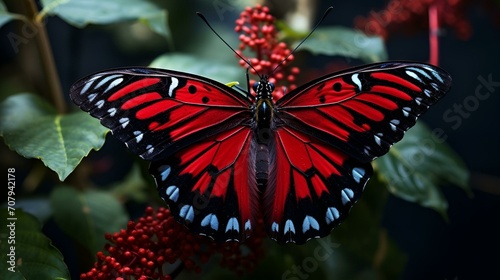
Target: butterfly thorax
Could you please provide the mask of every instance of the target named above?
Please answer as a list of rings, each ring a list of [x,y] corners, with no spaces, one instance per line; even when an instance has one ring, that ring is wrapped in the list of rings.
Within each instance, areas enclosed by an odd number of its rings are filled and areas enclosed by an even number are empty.
[[[255,83],[253,87],[254,91],[257,93],[255,107],[255,117],[257,141],[260,144],[268,144],[271,136],[271,128],[273,120],[274,106],[272,99],[272,93],[274,89],[274,85],[268,81],[268,77],[263,76],[260,82]]]

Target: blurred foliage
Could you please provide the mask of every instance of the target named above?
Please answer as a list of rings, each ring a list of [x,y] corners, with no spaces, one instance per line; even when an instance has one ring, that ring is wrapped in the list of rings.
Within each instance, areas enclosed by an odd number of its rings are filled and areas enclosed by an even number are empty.
[[[436,210],[445,216],[447,203],[440,191],[440,186],[446,183],[467,189],[468,173],[463,163],[449,147],[422,125],[416,125],[388,154],[375,162],[376,173],[368,185],[362,199],[356,205],[346,222],[326,238],[311,241],[303,246],[291,245],[279,246],[270,240],[267,244],[267,256],[253,273],[240,277],[209,262],[204,268],[204,279],[354,279],[397,279],[405,265],[405,257],[388,236],[380,223],[388,193]],[[57,112],[53,105],[35,93],[9,93],[12,96],[0,103],[0,132],[7,146],[23,157],[41,159],[46,166],[56,172],[61,182],[68,178],[64,186],[43,172],[38,182],[48,181],[50,186],[43,197],[35,199],[21,195],[17,197],[17,205],[35,214],[41,205],[50,205],[51,211],[44,211],[44,221],[49,215],[70,239],[81,245],[93,255],[104,246],[104,232],[114,232],[124,227],[129,218],[124,206],[129,202],[155,204],[158,198],[143,190],[144,185],[152,180],[134,168],[124,180],[109,186],[96,186],[91,183],[87,161],[79,162],[93,150],[98,150],[105,143],[107,130],[94,119],[79,111],[72,113]],[[79,29],[91,25],[106,25],[124,22],[143,24],[166,39],[164,49],[171,43],[182,49],[161,55],[151,62],[151,67],[166,68],[206,76],[224,83],[235,81],[245,82],[244,77],[245,70],[239,66],[232,52],[224,47],[216,36],[207,31],[200,35],[201,43],[187,45],[193,38],[177,38],[178,29],[185,25],[189,28],[182,5],[175,3],[164,5],[158,1],[136,0],[115,0],[111,1],[93,0],[42,0],[41,18],[55,15]],[[61,255],[41,232],[35,218],[19,209],[15,212],[18,219],[16,237],[18,242],[17,257],[22,257],[24,264],[17,264],[19,279],[30,279],[29,275],[38,275],[37,279],[69,279],[69,273]],[[310,53],[303,56],[327,55],[358,59],[367,62],[386,60],[387,54],[383,41],[377,37],[369,37],[353,29],[326,26],[319,28],[302,47]],[[245,1],[238,1],[238,7],[217,1],[212,3],[220,20],[232,13],[237,13]],[[4,3],[0,1],[0,27],[12,20],[28,20],[25,16],[8,12]],[[281,20],[282,40],[297,42],[297,34]],[[189,279],[194,276],[190,273],[181,273],[178,279]],[[234,36],[225,29],[221,32],[224,38]],[[10,279],[5,274],[6,270],[2,269],[0,279]],[[0,234],[3,239],[8,235],[2,227]],[[19,171],[29,177],[33,170]],[[7,251],[3,240],[0,245],[3,252]],[[187,30],[182,33],[194,34],[196,30]],[[108,29],[112,32],[123,32],[116,29]],[[169,14],[173,20],[167,25]],[[4,265],[6,255],[0,257]],[[227,38],[231,44],[236,38]],[[303,65],[303,70],[311,66]],[[5,210],[1,218],[5,220]]]

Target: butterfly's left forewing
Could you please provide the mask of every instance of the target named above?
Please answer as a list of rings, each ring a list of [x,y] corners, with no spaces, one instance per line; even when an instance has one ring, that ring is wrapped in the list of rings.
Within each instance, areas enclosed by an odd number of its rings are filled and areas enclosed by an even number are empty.
[[[129,68],[105,71],[82,79],[72,86],[70,95],[73,101],[83,110],[98,118],[104,126],[108,127],[115,136],[126,144],[131,151],[148,160],[163,158],[202,139],[246,123],[251,116],[249,107],[251,103],[240,94],[227,86],[212,80],[198,76],[179,72],[148,68]]]

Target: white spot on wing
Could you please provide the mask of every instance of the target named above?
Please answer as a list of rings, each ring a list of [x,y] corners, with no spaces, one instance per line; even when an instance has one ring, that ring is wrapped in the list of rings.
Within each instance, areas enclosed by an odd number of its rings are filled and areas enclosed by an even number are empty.
[[[352,81],[358,86],[359,91],[362,91],[362,84],[358,76],[360,74],[356,73],[351,76]]]
[[[149,154],[153,153],[154,149],[154,147],[150,144],[146,146],[147,151]]]
[[[425,69],[429,70],[430,73],[431,71],[431,73],[440,83],[444,83],[443,79],[442,78],[435,70],[428,66],[424,66]]]
[[[423,70],[419,68],[413,67],[409,67],[406,69],[411,70],[417,72],[422,75],[429,79],[431,79],[431,77]]]
[[[143,133],[140,131],[134,131],[133,133],[136,137],[136,142],[139,143],[143,138]]]
[[[419,78],[417,74],[411,71],[407,70],[404,72],[409,76],[420,82],[422,82],[421,78],[420,77]]]
[[[105,84],[109,81],[116,78],[123,76],[119,74],[115,74],[104,78],[97,84],[95,88],[96,88],[96,89],[101,87],[101,86]]]
[[[104,100],[100,100],[96,102],[97,107],[100,109],[102,108],[105,102]]]
[[[424,89],[424,94],[429,97],[431,97],[432,92],[430,90],[426,89]]]
[[[395,131],[396,131],[397,127],[400,123],[400,121],[396,119],[394,119],[390,121],[390,125],[392,130]]]
[[[405,117],[408,117],[410,112],[411,112],[411,108],[409,107],[404,107],[402,108],[403,114]]]
[[[89,94],[87,97],[89,101],[93,101],[97,95],[98,94],[92,93],[94,94]]]
[[[110,83],[110,84],[106,89],[105,91],[104,89],[104,93],[108,92],[110,90],[121,83],[123,80],[123,78],[119,78],[117,79],[116,79]]]
[[[117,111],[117,109],[115,108],[111,108],[106,111],[111,114],[109,115],[112,117],[114,117]]]
[[[420,97],[416,97],[415,100],[415,101],[417,105],[421,105],[421,103],[422,99]]]
[[[177,78],[173,77],[171,77],[171,82],[170,84],[168,93],[170,97],[173,97],[173,91],[175,90],[179,83]]]
[[[377,145],[381,146],[381,140],[379,136],[375,135],[374,134],[374,139],[377,144]]]
[[[98,76],[95,76],[88,80],[85,85],[82,89],[80,93],[81,94],[87,93],[86,92],[91,86],[95,80],[101,77],[101,75],[96,75]]]
[[[123,129],[124,128],[129,124],[129,118],[122,118],[118,121],[122,124]]]

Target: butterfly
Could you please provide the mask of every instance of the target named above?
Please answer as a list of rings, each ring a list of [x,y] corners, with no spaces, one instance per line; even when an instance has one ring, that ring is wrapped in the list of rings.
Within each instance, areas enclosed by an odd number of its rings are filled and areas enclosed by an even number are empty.
[[[219,82],[197,75],[169,70],[140,67],[109,70],[80,79],[71,87],[70,96],[80,108],[95,117],[134,153],[151,163],[149,169],[156,182],[159,194],[166,202],[177,221],[185,225],[193,232],[211,237],[218,243],[233,240],[243,242],[255,231],[258,219],[262,217],[268,235],[279,243],[303,243],[312,238],[324,237],[345,219],[354,203],[358,201],[372,173],[371,161],[385,154],[393,144],[401,140],[404,134],[428,108],[447,93],[451,86],[451,76],[440,68],[422,63],[393,61],[362,66],[323,76],[296,88],[277,100],[271,99],[274,86],[265,75],[253,87],[257,97],[250,97]]]

